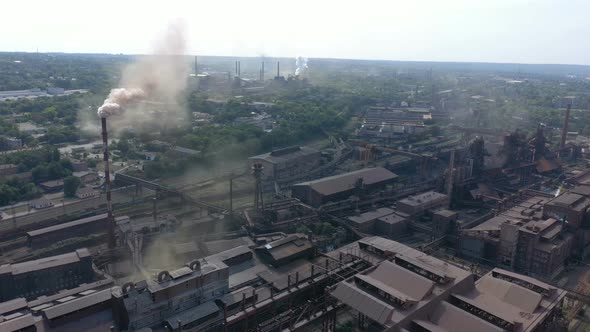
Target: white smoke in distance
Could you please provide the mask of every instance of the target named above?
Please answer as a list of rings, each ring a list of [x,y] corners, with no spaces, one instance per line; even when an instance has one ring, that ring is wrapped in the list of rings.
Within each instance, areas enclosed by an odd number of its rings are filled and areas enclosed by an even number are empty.
[[[306,72],[308,68],[308,59],[304,57],[300,56],[299,55],[296,59],[296,66],[295,75],[298,76],[303,76]]]
[[[117,122],[124,122],[133,123],[140,118],[145,121],[149,116],[137,104],[148,99],[169,105],[176,104],[176,98],[186,87],[188,74],[190,70],[188,62],[183,57],[187,50],[185,28],[184,22],[178,21],[170,24],[160,38],[155,41],[152,54],[142,57],[137,61],[127,66],[124,70],[119,84],[120,88],[112,89],[107,98],[97,112],[99,117],[108,117],[114,115],[124,115],[118,118]]]

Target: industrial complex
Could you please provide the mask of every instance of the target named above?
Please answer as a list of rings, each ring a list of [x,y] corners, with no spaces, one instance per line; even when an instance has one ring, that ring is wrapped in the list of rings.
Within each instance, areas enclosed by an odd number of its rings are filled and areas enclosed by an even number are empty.
[[[590,175],[589,142],[568,131],[571,104],[566,109],[561,130],[541,124],[531,133],[496,131],[483,126],[467,127],[454,121],[451,108],[462,98],[468,100],[469,112],[481,118],[488,98],[452,90],[436,91],[435,86],[405,85],[407,99],[397,102],[379,100],[350,111],[352,116],[335,131],[314,125],[321,138],[300,139],[298,146],[277,136],[256,140],[288,122],[292,115],[267,96],[312,90],[301,68],[285,79],[277,62],[277,76],[267,81],[262,60],[257,77],[243,77],[241,61],[235,61],[235,73],[199,70],[196,61],[191,86],[199,93],[208,93],[224,87],[235,97],[231,102],[207,97],[196,105],[219,113],[195,112],[190,136],[172,140],[164,134],[178,129],[162,128],[147,143],[121,138],[116,145],[109,139],[122,135],[114,122],[137,90],[115,89],[99,110],[101,140],[64,150],[71,160],[59,162],[60,150],[51,165],[67,165],[67,176],[38,180],[38,195],[24,202],[14,202],[0,211],[0,331],[158,331],[281,332],[293,331],[500,332],[561,332],[586,320],[584,309],[590,304],[590,271],[585,260],[590,252]],[[0,177],[4,182],[44,175],[39,169],[24,172],[24,165],[16,162],[0,165]],[[231,144],[249,142],[248,155],[215,164],[212,159],[235,153]],[[207,136],[247,129],[224,147],[219,149]],[[44,91],[30,90],[8,94],[3,98],[41,98]],[[220,121],[231,106],[239,110],[231,120]],[[121,91],[128,93],[120,105],[113,101]],[[121,157],[130,144],[137,150]],[[212,166],[200,170],[195,164]]]

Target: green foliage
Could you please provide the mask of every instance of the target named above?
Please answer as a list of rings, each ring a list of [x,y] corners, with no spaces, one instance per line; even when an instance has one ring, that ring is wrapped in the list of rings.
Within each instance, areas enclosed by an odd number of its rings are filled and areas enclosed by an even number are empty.
[[[41,194],[40,190],[32,183],[18,178],[10,178],[8,179],[0,179],[0,205],[5,205],[9,204],[13,202],[24,200],[29,200],[40,196]]]
[[[15,164],[19,166],[19,172],[23,172],[32,170],[35,166],[51,162],[55,156],[54,155],[54,149],[46,147],[38,150],[22,151],[17,152],[4,155],[0,155],[0,164]]]
[[[88,167],[92,168],[96,167],[97,163],[98,162],[94,159],[87,159],[87,163]]]
[[[45,88],[49,86],[59,87],[67,89],[90,89],[94,91],[107,91],[117,81],[121,66],[129,62],[131,58],[126,56],[84,54],[55,54],[33,53],[0,53],[0,91],[7,90],[15,90],[35,88]]]
[[[312,232],[310,228],[304,225],[301,225],[297,227],[296,230],[297,233],[307,234]]]
[[[64,179],[64,193],[65,197],[74,197],[77,190],[80,186],[81,182],[79,178],[74,176],[69,176]]]
[[[148,179],[152,180],[169,176],[174,176],[182,174],[191,164],[190,160],[181,159],[170,157],[163,157],[158,160],[147,163],[144,166],[144,176]]]

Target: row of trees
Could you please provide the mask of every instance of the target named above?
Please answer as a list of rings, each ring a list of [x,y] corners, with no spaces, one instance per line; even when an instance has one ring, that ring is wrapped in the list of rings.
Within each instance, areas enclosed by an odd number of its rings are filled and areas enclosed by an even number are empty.
[[[26,200],[39,197],[41,193],[36,184],[49,180],[64,179],[68,182],[68,195],[73,196],[80,183],[78,178],[70,175],[73,173],[73,167],[71,161],[66,158],[62,158],[58,149],[52,148],[43,148],[43,149],[28,151],[23,151],[0,156],[0,164],[17,164],[19,172],[26,172],[30,171],[32,175],[32,181],[27,180],[15,177],[0,179],[0,205],[5,205],[15,201]],[[75,180],[78,184],[74,184]]]

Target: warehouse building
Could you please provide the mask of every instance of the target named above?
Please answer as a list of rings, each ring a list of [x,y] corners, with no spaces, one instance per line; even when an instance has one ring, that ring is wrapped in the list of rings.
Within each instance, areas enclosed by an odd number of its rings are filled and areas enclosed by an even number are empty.
[[[314,247],[304,234],[292,234],[280,240],[273,241],[255,249],[260,258],[273,266],[278,266],[286,264],[300,258],[309,258],[313,256],[314,252]]]
[[[352,216],[347,217],[350,226],[362,233],[377,235],[388,237],[394,237],[402,235],[407,232],[410,220],[409,215],[392,208],[383,207],[372,210]]]
[[[367,192],[379,190],[394,182],[397,177],[397,175],[382,167],[376,167],[374,168],[366,168],[359,170],[316,180],[295,184],[292,188],[292,196],[297,198],[307,204],[317,207],[328,202],[347,199],[352,195],[359,192],[357,186],[361,183],[362,190]]]
[[[92,265],[92,259],[88,250],[84,248],[70,253],[14,264],[8,264],[0,266],[0,301],[5,301],[20,297],[29,299],[53,293],[66,288],[74,288],[83,283],[87,283],[94,280],[95,275]]]
[[[299,146],[290,147],[276,150],[271,152],[255,156],[249,158],[249,165],[260,164],[264,167],[262,179],[266,181],[282,181],[303,176],[312,170],[320,166],[321,159],[321,155],[320,151],[309,147]]]
[[[372,330],[420,332],[425,331],[479,331],[483,332],[518,331],[547,331],[549,327],[558,323],[556,319],[560,311],[566,291],[529,277],[496,268],[476,281],[474,275],[467,271],[394,241],[374,237],[362,239],[353,245],[383,259],[379,264],[340,282],[330,289],[330,294],[357,315],[359,327]]]
[[[107,219],[107,213],[97,215],[47,227],[31,231],[26,233],[28,246],[32,248],[40,248],[52,243],[75,237],[86,236],[95,233],[103,233],[107,231],[106,225]],[[129,218],[125,216],[121,216],[114,219],[117,221],[127,220]]]
[[[397,209],[401,212],[405,213],[411,216],[420,216],[428,212],[430,212],[447,207],[449,202],[449,198],[447,195],[443,194],[433,191],[430,191],[407,197],[397,202]]]

